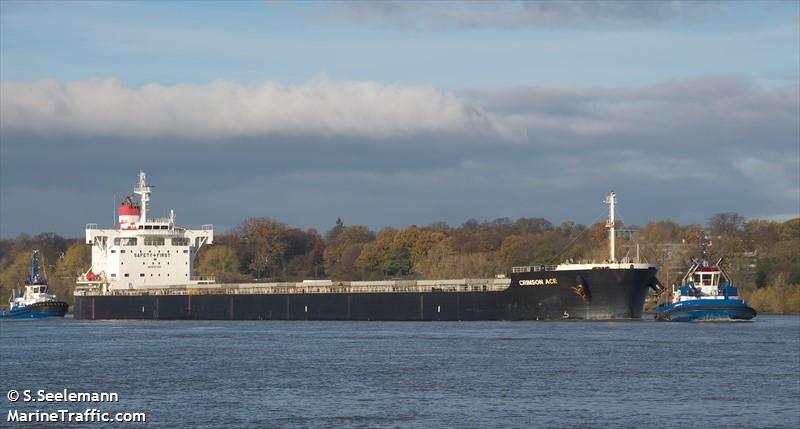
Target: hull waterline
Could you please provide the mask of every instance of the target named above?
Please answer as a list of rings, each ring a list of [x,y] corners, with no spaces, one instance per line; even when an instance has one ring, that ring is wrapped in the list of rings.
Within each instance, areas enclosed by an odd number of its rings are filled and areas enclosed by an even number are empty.
[[[64,317],[68,309],[68,305],[66,303],[59,301],[52,301],[50,302],[46,302],[36,303],[29,305],[24,308],[8,311],[0,311],[0,318],[11,319],[27,319],[36,318],[59,317]]]
[[[744,321],[751,320],[757,316],[757,312],[743,301],[739,300],[697,300],[670,305],[657,307],[655,319],[661,321],[677,321],[681,322],[700,321]]]
[[[507,289],[499,291],[473,292],[381,292],[359,293],[260,293],[93,295],[75,296],[75,319],[236,320],[374,320],[397,321],[518,320],[562,320],[566,319],[593,320],[641,319],[644,300],[655,277],[656,269],[639,269],[560,271],[520,274]],[[519,286],[519,280],[537,280],[551,280],[553,285],[531,286]],[[575,293],[576,279],[580,279],[588,292],[587,297]]]

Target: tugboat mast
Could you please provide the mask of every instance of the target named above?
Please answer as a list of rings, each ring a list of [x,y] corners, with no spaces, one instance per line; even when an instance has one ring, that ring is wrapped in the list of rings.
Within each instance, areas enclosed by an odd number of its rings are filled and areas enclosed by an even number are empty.
[[[708,266],[707,259],[707,238],[704,232],[702,230],[699,237],[700,239],[700,258],[699,262],[700,266]]]
[[[615,213],[616,195],[613,191],[605,198],[605,203],[609,205],[609,218],[606,224],[606,227],[609,228],[609,234],[610,262],[616,261],[615,254]]]
[[[38,284],[40,280],[39,267],[39,251],[34,249],[32,259],[32,273],[30,279],[30,284]]]

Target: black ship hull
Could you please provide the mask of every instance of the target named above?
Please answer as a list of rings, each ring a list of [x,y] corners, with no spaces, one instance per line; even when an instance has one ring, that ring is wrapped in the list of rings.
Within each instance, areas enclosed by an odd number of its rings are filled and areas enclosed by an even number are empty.
[[[111,295],[91,295],[75,296],[74,315],[76,319],[223,320],[372,320],[395,321],[543,320],[582,319],[587,320],[640,319],[648,289],[655,281],[656,268],[641,269],[604,269],[548,271],[511,274],[511,285],[506,290],[475,292],[387,292],[347,293],[163,294]]]

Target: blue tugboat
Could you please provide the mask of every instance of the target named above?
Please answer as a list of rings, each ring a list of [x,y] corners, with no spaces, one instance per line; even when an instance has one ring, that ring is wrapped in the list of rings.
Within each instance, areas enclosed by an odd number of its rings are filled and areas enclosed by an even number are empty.
[[[681,286],[677,291],[673,290],[672,297],[670,303],[656,307],[655,319],[659,321],[725,321],[750,320],[757,316],[757,312],[745,301],[738,298],[738,289],[734,287],[730,277],[721,266],[722,257],[716,263],[712,263],[706,259],[705,241],[701,241],[701,252],[699,260],[693,260],[689,269],[681,280]]]
[[[63,317],[68,309],[68,305],[64,302],[56,300],[56,296],[49,293],[47,281],[44,276],[39,273],[39,252],[34,249],[33,258],[32,274],[25,282],[25,288],[23,293],[17,295],[14,291],[9,301],[9,310],[0,310],[0,318],[13,318],[17,319],[30,318],[59,317]]]

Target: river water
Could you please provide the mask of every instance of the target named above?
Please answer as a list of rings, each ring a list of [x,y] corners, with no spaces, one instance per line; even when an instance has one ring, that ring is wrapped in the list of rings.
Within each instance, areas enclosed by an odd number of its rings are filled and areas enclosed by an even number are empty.
[[[485,427],[499,428],[572,427],[800,427],[800,316],[760,316],[754,322],[728,323],[580,322],[392,322],[77,321],[70,318],[0,322],[1,427],[26,427],[6,420],[10,412],[100,409],[115,412],[146,412],[147,423],[111,424],[106,426],[153,428],[303,428],[307,427],[360,428],[408,428]],[[65,388],[75,392],[116,392],[118,403],[56,403],[9,401],[7,391],[59,392]]]

